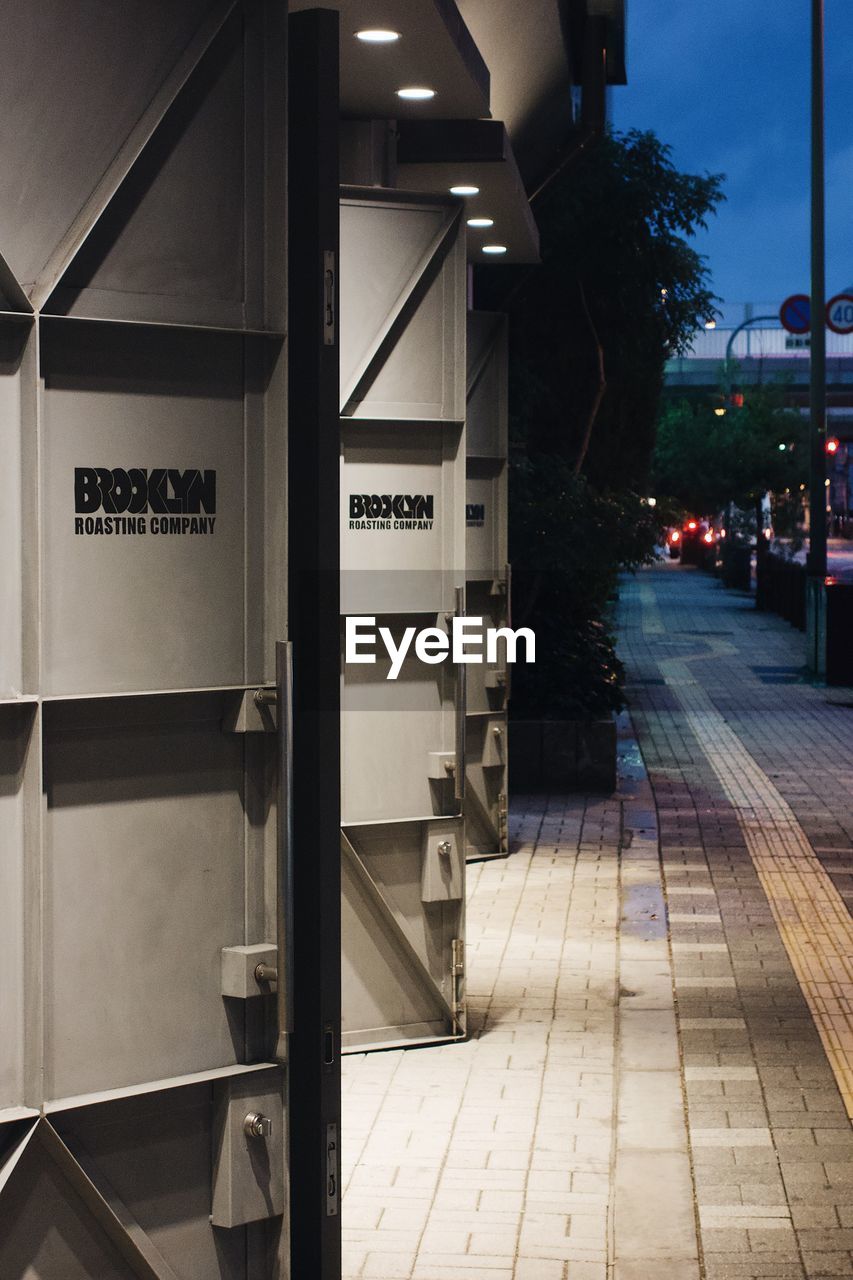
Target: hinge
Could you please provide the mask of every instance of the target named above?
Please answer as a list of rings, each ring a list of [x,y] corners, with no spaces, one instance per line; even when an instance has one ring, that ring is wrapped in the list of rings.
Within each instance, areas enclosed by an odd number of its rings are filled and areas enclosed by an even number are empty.
[[[508,812],[507,797],[505,793],[501,793],[498,797],[499,842],[501,852],[508,852]]]
[[[454,1034],[464,1034],[463,1018],[465,1009],[464,992],[465,945],[463,939],[457,938],[452,940],[452,960],[451,967],[452,995],[451,1006],[454,1022]]]

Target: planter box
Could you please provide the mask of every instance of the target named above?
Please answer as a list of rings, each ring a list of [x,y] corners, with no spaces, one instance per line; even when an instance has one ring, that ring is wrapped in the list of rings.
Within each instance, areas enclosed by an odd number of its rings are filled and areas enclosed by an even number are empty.
[[[509,753],[511,790],[517,793],[532,792],[612,792],[616,786],[616,725],[613,719],[592,721],[558,720],[528,721],[509,721]]]
[[[722,578],[725,587],[746,591],[751,591],[751,565],[752,551],[750,547],[730,541],[722,550]]]

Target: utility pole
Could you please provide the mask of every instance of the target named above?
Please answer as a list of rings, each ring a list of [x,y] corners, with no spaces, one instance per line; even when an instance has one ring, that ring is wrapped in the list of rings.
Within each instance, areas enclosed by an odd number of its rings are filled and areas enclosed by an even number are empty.
[[[826,401],[825,244],[824,112],[824,0],[812,0],[811,201],[811,332],[810,355],[810,522],[808,572],[811,577],[823,579],[826,574]]]
[[[827,565],[826,508],[826,359],[825,286],[824,65],[824,0],[812,0],[811,15],[811,337],[810,348],[810,518],[806,589],[807,667],[818,678],[826,675],[826,592],[825,581]]]

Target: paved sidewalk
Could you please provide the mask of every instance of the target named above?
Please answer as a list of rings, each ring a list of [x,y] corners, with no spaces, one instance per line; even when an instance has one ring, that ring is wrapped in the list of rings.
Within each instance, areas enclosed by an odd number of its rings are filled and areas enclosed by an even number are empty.
[[[513,799],[510,858],[469,867],[468,993],[471,1036],[466,1044],[353,1056],[345,1059],[343,1150],[344,1276],[376,1280],[853,1280],[853,968],[853,691],[816,688],[802,678],[803,637],[698,572],[665,565],[625,581],[620,603],[620,647],[627,671],[631,718],[622,717],[620,790],[610,798]]]
[[[725,1277],[853,1277],[853,1141],[847,1114],[853,1104],[853,924],[848,911],[853,883],[853,712],[851,691],[813,687],[802,676],[803,638],[782,621],[756,612],[751,601],[697,572],[669,566],[639,573],[621,592],[620,634],[633,716],[657,802],[676,981],[677,1005],[705,1274],[709,1280]]]
[[[654,811],[638,752],[630,737],[623,741],[623,778],[615,798],[516,801],[511,819],[512,857],[469,867],[468,988],[470,1039],[466,1044],[351,1056],[344,1063],[344,1275],[398,1280],[653,1280],[699,1280],[695,1217]]]

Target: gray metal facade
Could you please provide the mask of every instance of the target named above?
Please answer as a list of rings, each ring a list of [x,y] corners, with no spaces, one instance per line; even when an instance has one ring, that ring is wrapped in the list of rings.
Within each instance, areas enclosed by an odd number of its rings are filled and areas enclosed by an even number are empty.
[[[9,2],[2,5],[0,255],[0,434],[3,446],[0,602],[0,931],[0,1276],[36,1280],[119,1277],[252,1280],[286,1274],[286,1092],[275,985],[254,980],[256,956],[278,964],[276,795],[280,761],[275,708],[257,706],[253,693],[276,684],[276,641],[285,637],[284,474],[285,4],[131,0],[119,5]]]
[[[464,607],[465,393],[465,240],[459,202],[356,189],[346,192],[341,206],[341,614],[374,617],[397,637],[404,627],[447,626]],[[411,656],[393,683],[381,655],[376,664],[342,666],[342,1043],[350,1049],[441,1040],[464,1035],[464,842],[462,817],[464,713],[464,672],[448,663],[430,667]],[[360,495],[424,498],[424,520],[361,518]]]
[[[509,624],[509,578],[507,536],[507,323],[504,315],[473,311],[468,316],[466,459],[466,548],[467,614],[482,617],[487,627],[502,628]],[[508,764],[507,743],[507,706],[510,676],[505,647],[498,647],[499,662],[470,666],[468,676],[466,730],[466,760],[465,845],[468,861],[501,856],[508,852],[507,829]]]

